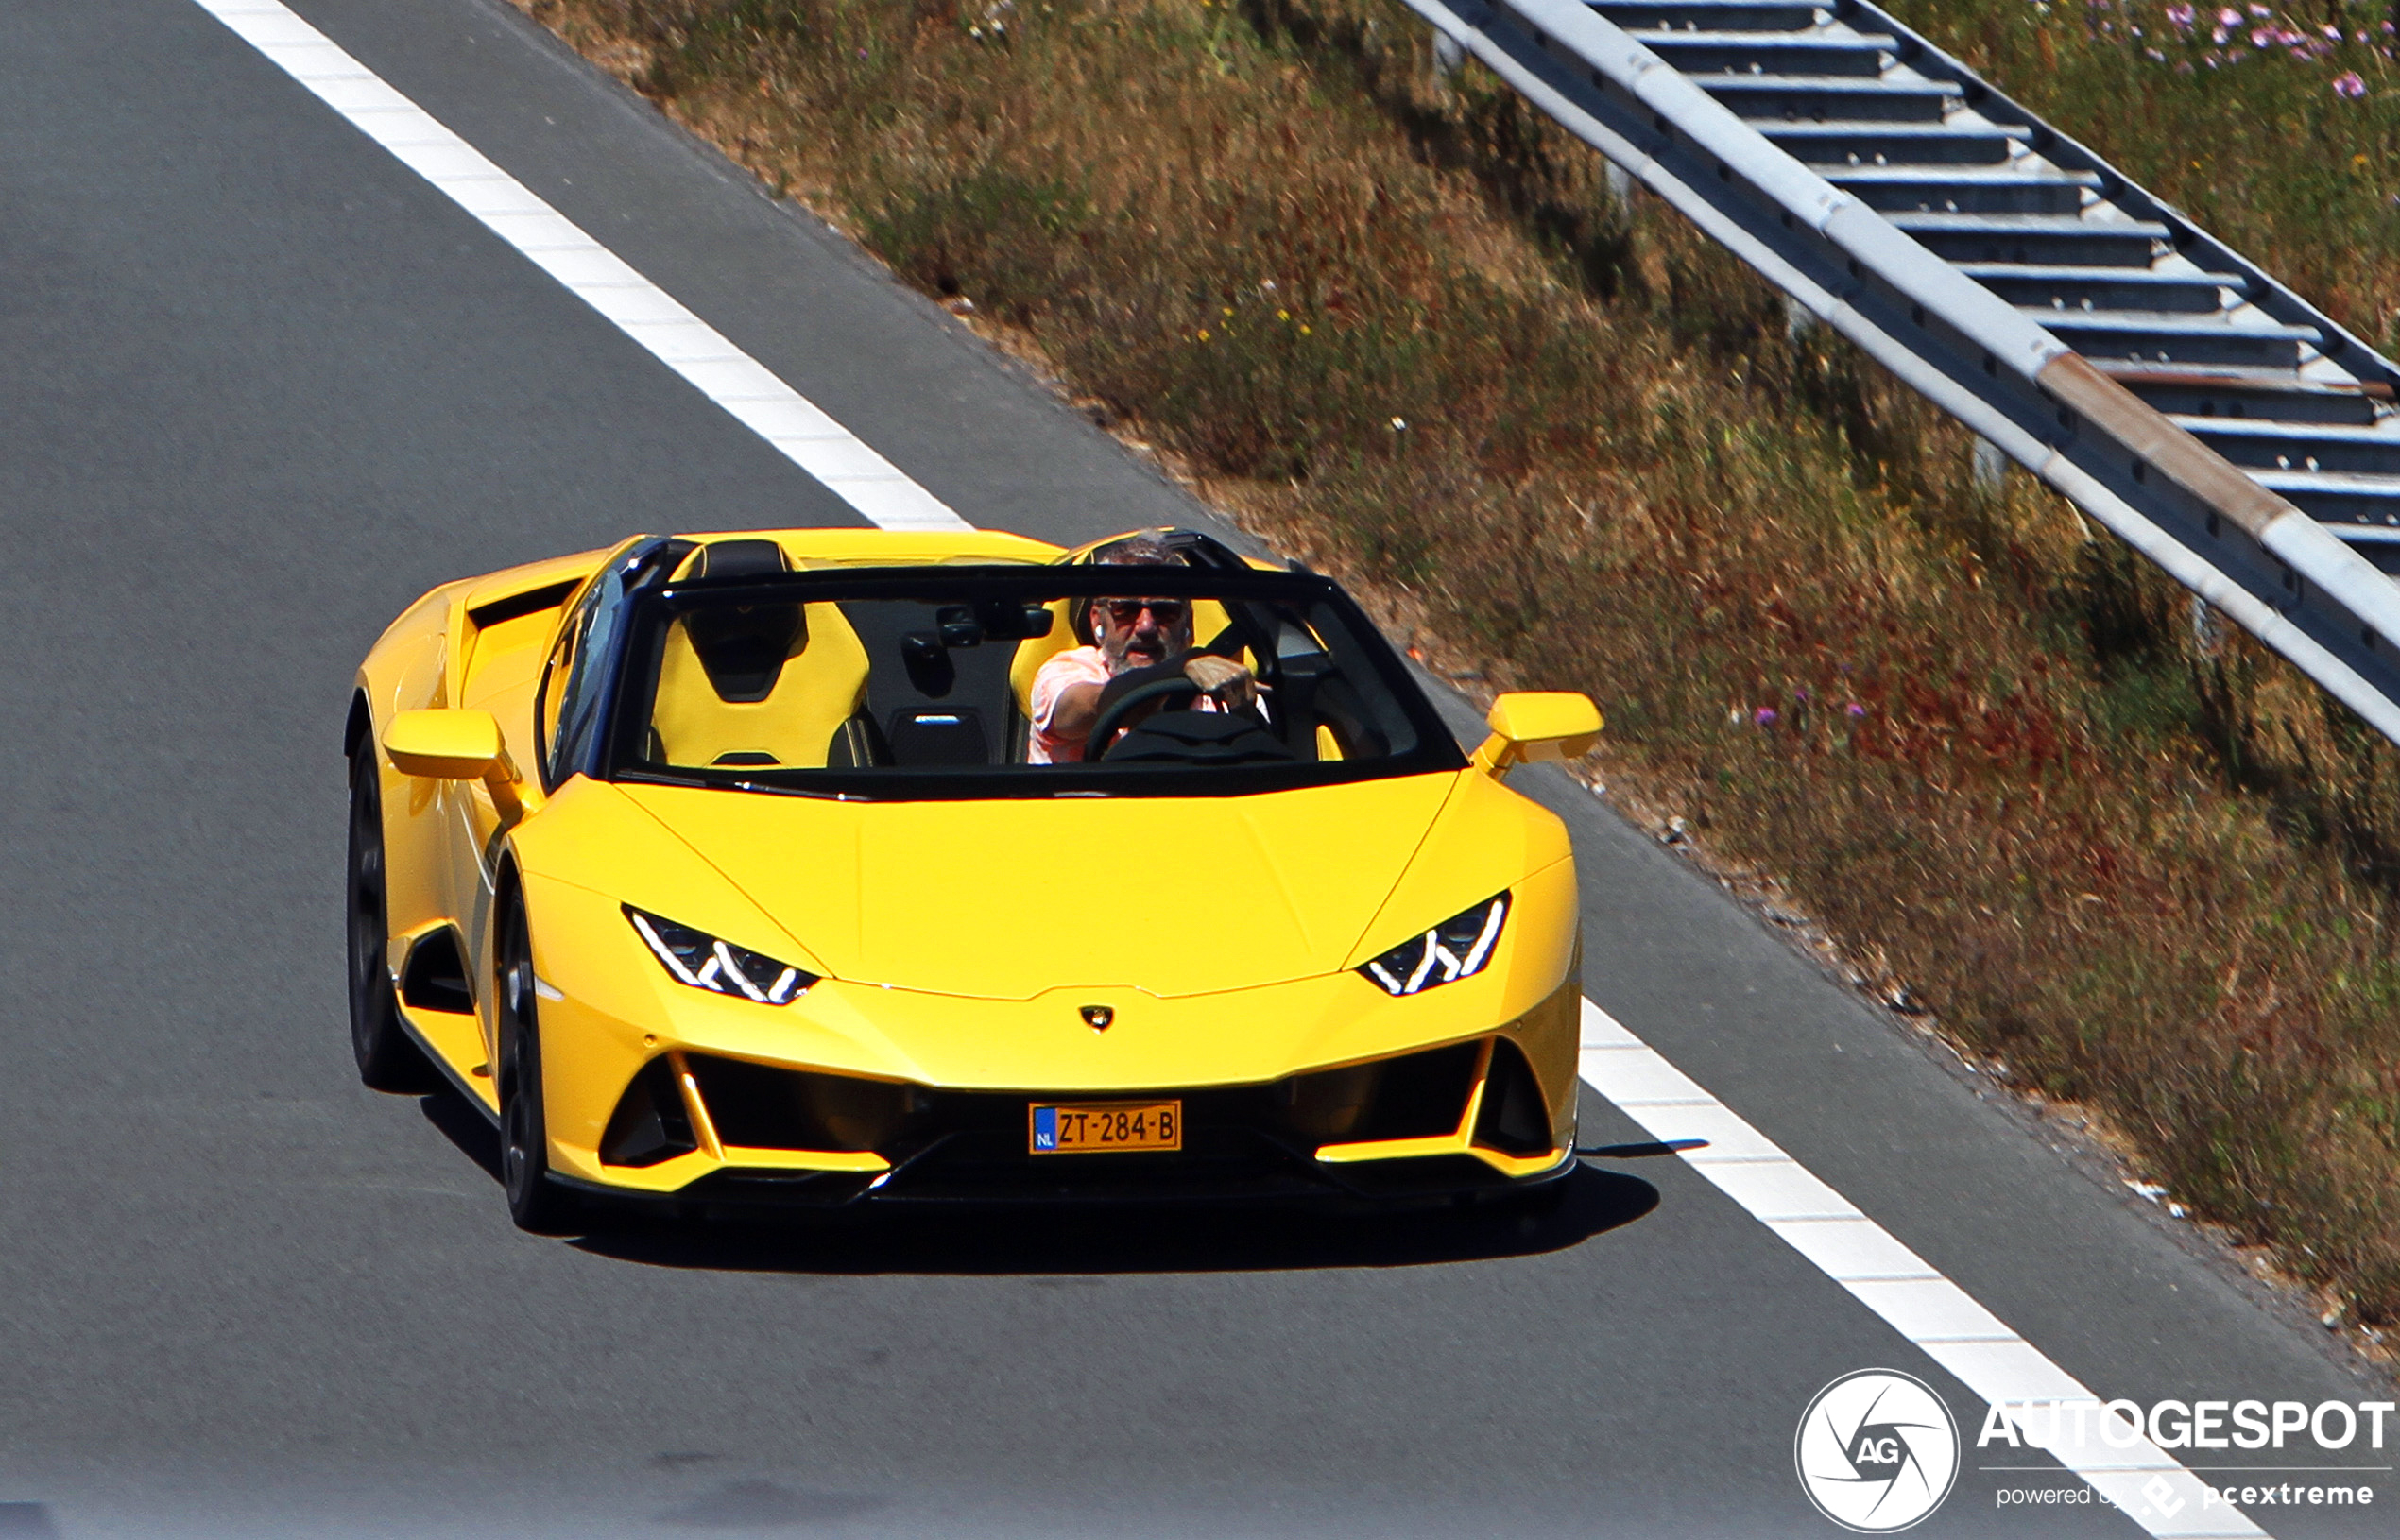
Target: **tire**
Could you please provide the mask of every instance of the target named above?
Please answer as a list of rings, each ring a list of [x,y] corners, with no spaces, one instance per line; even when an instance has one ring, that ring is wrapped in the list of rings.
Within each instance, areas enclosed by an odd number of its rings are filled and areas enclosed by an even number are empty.
[[[522,898],[511,891],[504,901],[496,933],[495,977],[500,1051],[501,1151],[504,1185],[511,1220],[528,1233],[553,1235],[574,1230],[580,1206],[574,1195],[557,1184],[549,1170],[536,993],[528,929]]]
[[[356,752],[351,764],[347,873],[348,996],[351,1043],[360,1078],[370,1089],[402,1094],[422,1094],[437,1089],[440,1079],[401,1023],[397,1000],[386,964],[388,935],[384,837],[380,813],[379,776],[371,744]]]

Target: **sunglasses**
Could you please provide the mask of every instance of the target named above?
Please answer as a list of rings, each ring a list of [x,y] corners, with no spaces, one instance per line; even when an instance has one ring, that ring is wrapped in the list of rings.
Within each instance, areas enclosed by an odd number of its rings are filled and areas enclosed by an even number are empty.
[[[1161,627],[1171,627],[1180,624],[1188,615],[1190,608],[1188,601],[1177,599],[1106,599],[1098,601],[1115,624],[1129,626],[1138,624],[1141,612],[1146,608]]]

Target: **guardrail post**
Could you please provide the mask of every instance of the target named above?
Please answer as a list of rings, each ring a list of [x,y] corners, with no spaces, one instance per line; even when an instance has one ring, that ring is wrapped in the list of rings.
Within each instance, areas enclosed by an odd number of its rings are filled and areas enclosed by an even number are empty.
[[[1996,498],[2003,492],[2011,461],[2007,453],[1990,439],[1978,436],[1974,440],[1972,452],[1972,481],[1978,492]]]
[[[1437,79],[1446,84],[1450,81],[1465,61],[1465,50],[1457,41],[1439,29],[1434,29],[1432,54],[1434,70]]]

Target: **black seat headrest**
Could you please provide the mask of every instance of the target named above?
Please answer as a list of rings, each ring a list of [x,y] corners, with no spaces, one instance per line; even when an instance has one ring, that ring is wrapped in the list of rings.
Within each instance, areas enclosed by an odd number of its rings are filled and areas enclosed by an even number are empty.
[[[715,693],[727,702],[758,703],[771,696],[786,659],[806,644],[805,617],[800,604],[711,605],[695,611],[686,619],[686,634]],[[692,576],[715,578],[775,574],[790,570],[780,545],[770,539],[740,539],[714,542],[702,548],[694,559]]]
[[[790,571],[782,547],[773,539],[753,538],[717,541],[705,546],[697,553],[691,573],[695,577],[719,577],[759,575]]]

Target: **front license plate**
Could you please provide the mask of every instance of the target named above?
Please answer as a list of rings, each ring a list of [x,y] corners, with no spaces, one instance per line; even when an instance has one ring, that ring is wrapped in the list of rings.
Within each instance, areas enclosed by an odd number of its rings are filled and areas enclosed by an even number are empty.
[[[1181,1149],[1181,1105],[1179,1101],[1032,1104],[1029,1108],[1029,1151],[1034,1154],[1095,1153],[1139,1151],[1175,1151]]]

